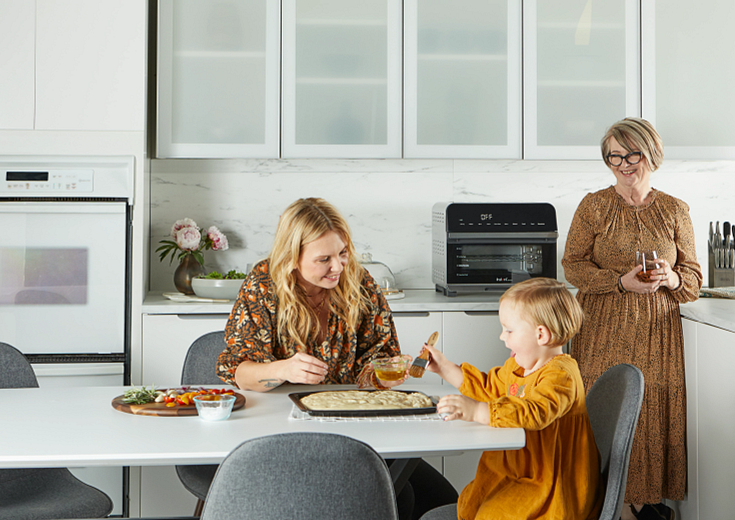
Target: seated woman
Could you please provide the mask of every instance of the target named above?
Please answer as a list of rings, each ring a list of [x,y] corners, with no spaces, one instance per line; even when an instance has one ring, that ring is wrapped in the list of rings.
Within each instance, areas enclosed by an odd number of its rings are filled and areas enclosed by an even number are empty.
[[[295,201],[281,214],[270,256],[252,268],[233,307],[225,330],[226,348],[219,357],[217,372],[221,379],[242,389],[266,392],[285,383],[318,384],[357,384],[361,387],[385,388],[400,385],[406,378],[391,382],[378,380],[370,363],[375,358],[400,356],[400,349],[389,306],[372,277],[357,261],[348,224],[334,207],[322,199],[308,198]],[[402,519],[417,518],[427,509],[458,500],[456,490],[431,466],[422,461],[397,499]]]

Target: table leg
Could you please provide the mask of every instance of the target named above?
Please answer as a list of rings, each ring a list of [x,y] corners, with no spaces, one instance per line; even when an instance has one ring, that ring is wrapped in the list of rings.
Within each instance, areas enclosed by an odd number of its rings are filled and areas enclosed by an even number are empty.
[[[413,458],[411,459],[394,459],[390,462],[389,467],[395,490],[397,496],[401,491],[413,472],[421,460],[420,458]]]

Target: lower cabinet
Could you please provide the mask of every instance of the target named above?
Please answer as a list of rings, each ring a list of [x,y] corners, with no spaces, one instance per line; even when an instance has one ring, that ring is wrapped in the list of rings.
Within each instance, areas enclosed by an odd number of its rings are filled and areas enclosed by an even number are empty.
[[[159,388],[175,387],[180,385],[183,363],[189,347],[200,336],[209,332],[224,330],[228,314],[198,315],[143,315],[142,368],[142,384],[148,386],[153,384]],[[174,466],[140,467],[140,490],[138,507],[141,517],[156,517],[193,516],[197,499],[183,487],[176,474]],[[131,512],[135,510],[132,498],[136,494],[131,492]]]
[[[717,518],[732,518],[735,507],[735,496],[732,492],[732,483],[735,479],[735,451],[732,447],[732,440],[735,429],[735,408],[731,399],[735,392],[735,382],[729,372],[729,367],[735,366],[735,333],[704,324],[696,323],[696,335],[687,334],[690,324],[685,329],[685,348],[689,349],[694,339],[693,357],[689,352],[686,359],[688,406],[689,491],[686,503],[681,504],[683,520],[705,520]],[[689,376],[693,370],[694,378]]]
[[[502,330],[497,312],[481,312],[467,311],[463,312],[444,312],[444,347],[443,351],[447,358],[457,364],[468,363],[485,372],[496,366],[502,365],[508,359],[509,351],[499,337]],[[482,452],[471,452],[463,455],[444,458],[444,475],[459,492],[475,477],[477,468]]]

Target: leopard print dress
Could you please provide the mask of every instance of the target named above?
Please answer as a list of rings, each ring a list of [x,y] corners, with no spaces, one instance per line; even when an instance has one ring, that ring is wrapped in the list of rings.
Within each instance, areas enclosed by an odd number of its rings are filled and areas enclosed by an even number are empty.
[[[578,362],[587,392],[599,376],[609,368],[620,363],[629,363],[641,369],[645,378],[645,394],[631,455],[625,499],[628,503],[657,504],[663,499],[680,500],[685,497],[687,478],[686,440],[686,398],[683,341],[679,304],[696,300],[702,284],[701,270],[696,258],[694,234],[688,207],[684,202],[654,189],[647,204],[632,207],[611,187],[586,195],[575,213],[566,243],[562,264],[566,279],[579,290],[577,297],[586,315],[581,332],[571,341],[570,353]],[[619,291],[617,279],[634,267],[634,252],[640,249],[654,249],[668,261],[682,281],[674,291],[663,287],[651,295]]]

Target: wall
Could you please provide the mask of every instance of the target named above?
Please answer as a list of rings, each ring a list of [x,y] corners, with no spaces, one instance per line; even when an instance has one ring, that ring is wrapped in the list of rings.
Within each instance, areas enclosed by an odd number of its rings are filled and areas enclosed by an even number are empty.
[[[280,213],[289,204],[299,197],[320,196],[335,204],[346,217],[350,224],[358,253],[371,252],[374,260],[384,262],[394,271],[399,288],[433,288],[431,277],[431,207],[437,201],[476,202],[549,202],[556,208],[559,232],[558,263],[563,255],[565,239],[576,207],[586,193],[604,188],[614,183],[614,177],[601,161],[375,160],[152,160],[151,165],[151,267],[150,288],[154,291],[174,291],[172,279],[175,266],[159,262],[154,251],[159,241],[167,236],[174,221],[186,217],[194,219],[200,227],[218,226],[230,239],[230,251],[204,253],[207,270],[246,269],[246,265],[267,256]],[[697,255],[707,280],[706,249],[709,221],[735,221],[735,190],[735,161],[667,161],[652,177],[652,186],[684,200],[690,205],[697,243]],[[559,278],[563,280],[563,270],[559,262]]]

